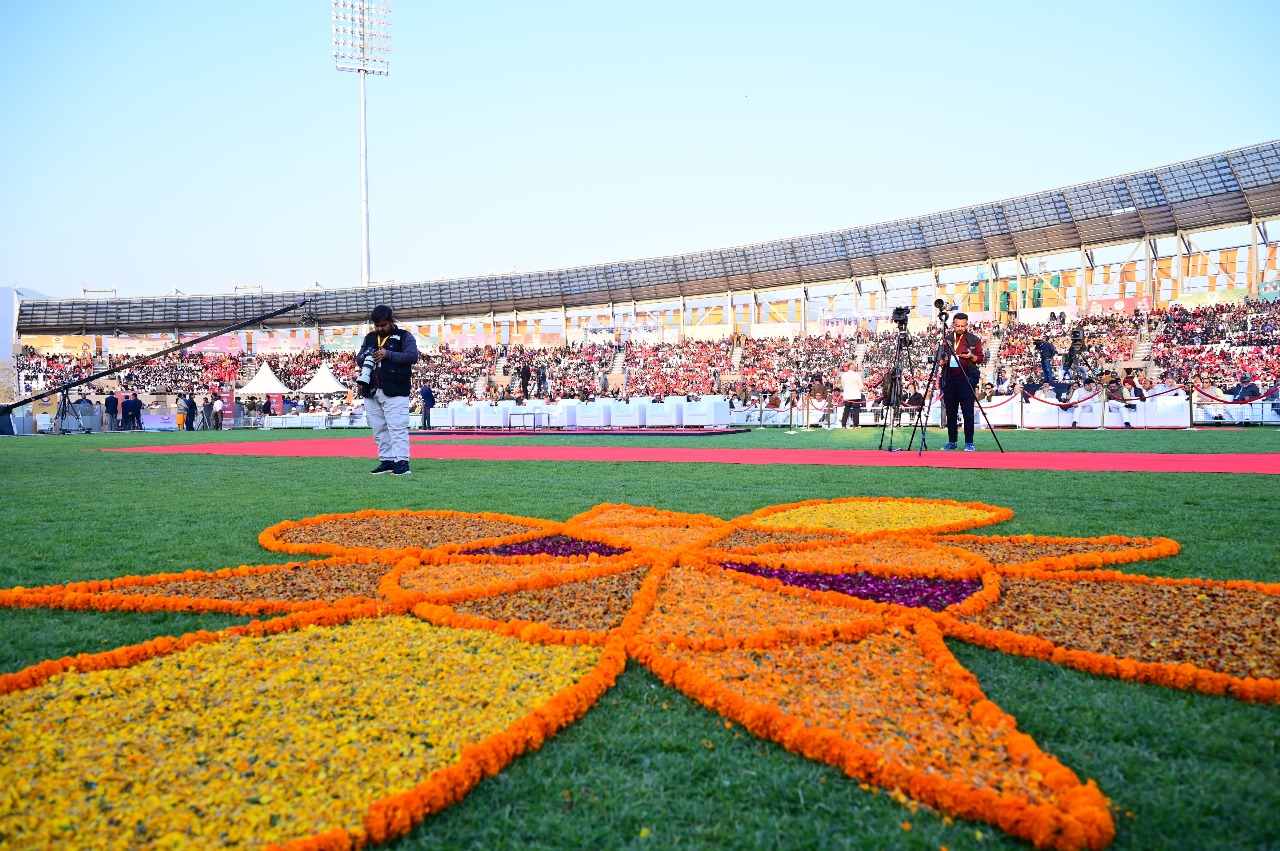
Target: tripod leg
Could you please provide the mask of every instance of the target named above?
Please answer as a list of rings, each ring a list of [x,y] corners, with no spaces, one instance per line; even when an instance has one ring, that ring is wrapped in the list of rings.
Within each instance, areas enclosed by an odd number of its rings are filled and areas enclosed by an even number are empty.
[[[935,356],[933,365],[930,372],[928,388],[922,408],[913,427],[908,446],[908,452],[913,445],[917,428],[920,430],[921,440],[920,455],[927,447],[927,430],[928,426],[927,419],[936,390],[940,364],[939,360]]]
[[[972,395],[975,406],[981,414],[982,418],[986,423],[987,427],[996,443],[999,450],[1002,454],[1005,452],[994,429],[985,410],[977,398],[976,393],[970,381],[966,380],[962,383],[969,389],[969,393]]]

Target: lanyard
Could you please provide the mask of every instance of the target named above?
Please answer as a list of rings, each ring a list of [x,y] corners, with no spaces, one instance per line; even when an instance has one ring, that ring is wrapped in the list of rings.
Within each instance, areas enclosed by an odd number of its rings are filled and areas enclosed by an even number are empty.
[[[384,348],[386,341],[390,339],[391,335],[388,335],[385,337],[379,335],[377,338],[378,348]]]

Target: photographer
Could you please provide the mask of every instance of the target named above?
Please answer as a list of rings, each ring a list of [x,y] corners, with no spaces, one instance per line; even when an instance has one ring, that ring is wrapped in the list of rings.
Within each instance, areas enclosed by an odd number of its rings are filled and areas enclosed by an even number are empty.
[[[364,403],[367,420],[372,428],[378,449],[379,465],[370,472],[374,475],[389,473],[398,476],[410,474],[408,433],[412,367],[420,358],[415,338],[411,333],[396,326],[391,307],[378,304],[369,314],[375,330],[366,335],[355,361],[362,367],[357,381]]]
[[[1057,355],[1057,351],[1052,341],[1044,339],[1035,339],[1034,344],[1039,354],[1042,370],[1043,381],[1050,384],[1054,383],[1054,372],[1053,365],[1054,359]]]
[[[979,366],[987,360],[981,338],[968,331],[968,316],[964,313],[956,313],[952,318],[952,327],[939,347],[937,354],[940,370],[939,387],[943,394],[944,408],[947,418],[948,443],[941,448],[946,452],[957,449],[958,426],[957,415],[963,411],[964,421],[965,451],[975,451],[974,430],[975,389],[980,381]]]

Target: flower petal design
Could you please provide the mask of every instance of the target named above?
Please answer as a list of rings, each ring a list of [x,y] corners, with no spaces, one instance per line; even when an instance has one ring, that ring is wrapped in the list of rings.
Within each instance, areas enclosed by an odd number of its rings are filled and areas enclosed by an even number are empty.
[[[772,506],[735,520],[608,503],[561,523],[509,515],[444,511],[365,511],[280,522],[259,536],[269,550],[330,555],[332,559],[0,590],[0,606],[291,614],[276,620],[45,663],[0,678],[0,767],[29,785],[45,781],[30,765],[50,761],[48,796],[71,816],[42,825],[22,794],[0,802],[35,845],[60,823],[60,840],[102,830],[103,802],[133,819],[136,840],[192,843],[209,824],[156,804],[176,789],[197,802],[194,783],[206,783],[236,837],[310,848],[357,846],[398,836],[585,712],[614,682],[630,653],[675,686],[765,738],[952,814],[983,819],[1042,847],[1100,848],[1115,832],[1104,798],[1017,730],[949,653],[941,635],[1111,676],[1280,703],[1280,585],[1160,579],[1087,569],[1175,555],[1178,543],[1165,538],[1061,538],[951,534],[1013,517],[1007,508],[945,500],[855,497]],[[352,745],[336,733],[321,741],[287,726],[296,717],[378,738],[369,754],[319,775],[315,755]],[[193,745],[173,766],[119,761],[107,745],[154,749],[154,735]],[[76,752],[50,754],[38,728],[52,723],[75,733]],[[283,771],[302,791],[288,803],[248,791],[257,780],[283,782]],[[125,735],[90,741],[94,718],[126,717]],[[94,788],[77,788],[72,762],[104,772]],[[447,747],[419,728],[434,717],[455,731]],[[173,727],[195,705],[209,711],[209,725]],[[271,756],[270,773],[239,751],[247,741]],[[266,711],[264,731],[241,736],[242,719]],[[493,679],[509,684],[508,693],[487,697]],[[81,704],[87,710],[81,726],[66,726]],[[138,721],[158,717],[158,733]]]
[[[1217,694],[1229,694],[1249,700],[1280,701],[1280,584],[1164,579],[1107,572],[1063,573],[1026,573],[1001,578],[999,596],[982,610],[943,620],[945,631],[967,641],[1011,653],[1042,658],[1095,673]]]
[[[1013,720],[984,697],[975,679],[954,661],[936,627],[923,618],[913,626],[903,622],[863,621],[861,632],[827,643],[785,642],[712,651],[649,643],[638,646],[636,656],[667,683],[756,734],[806,756],[838,766],[852,777],[900,792],[956,815],[988,821],[1043,848],[1099,848],[1109,843],[1115,831],[1105,798],[1093,783],[1081,784],[1076,775],[1017,731]]]
[[[963,503],[949,500],[879,497],[852,497],[832,500],[814,500],[765,508],[739,519],[735,523],[758,529],[783,529],[797,531],[831,529],[850,533],[871,535],[899,531],[939,534],[999,523],[1012,518],[1014,513],[1008,509],[975,502]]]
[[[449,607],[426,604],[415,607],[413,612],[435,624],[477,629],[490,629],[532,640],[603,644],[609,632],[620,627],[633,608],[634,601],[649,570],[638,568],[577,581],[483,596],[455,603]]]
[[[1117,536],[1106,536],[1094,538],[1068,538],[1027,535],[1013,536],[947,535],[934,538],[934,543],[945,547],[965,550],[990,561],[1003,572],[1019,569],[1038,570],[1077,570],[1163,558],[1177,554],[1181,548],[1177,542],[1167,538],[1132,538]]]
[[[324,514],[298,521],[284,521],[268,528],[259,535],[259,544],[269,550],[298,554],[305,553],[346,556],[379,552],[387,555],[414,554],[445,545],[488,546],[527,536],[534,537],[558,526],[550,521],[492,513],[472,513],[438,510],[424,511],[371,509],[347,514]]]
[[[641,626],[639,636],[643,640],[700,649],[747,645],[784,636],[830,634],[842,627],[862,622],[873,605],[842,594],[782,588],[776,580],[760,579],[713,566],[697,567],[680,565],[671,568],[664,577],[651,612]]]
[[[62,675],[0,698],[0,762],[21,788],[0,800],[0,819],[10,840],[19,844],[107,846],[124,831],[141,844],[170,842],[279,841],[339,829],[363,838],[365,813],[377,800],[413,791],[442,769],[458,765],[468,749],[507,730],[595,671],[601,660],[600,648],[536,646],[492,634],[441,629],[413,618],[391,617],[256,636],[234,635],[122,668]]]
[[[76,610],[215,612],[251,616],[311,610],[331,605],[345,605],[371,601],[380,597],[382,580],[394,567],[370,555],[360,557],[258,565],[246,565],[212,572],[194,571],[123,577],[112,579],[0,591],[0,605],[35,606]]]
[[[623,541],[635,546],[653,547],[664,550],[673,550],[717,536],[730,528],[729,522],[709,515],[668,511],[645,507],[606,503],[597,506],[589,511],[570,519],[566,524],[574,529],[594,530],[614,541]]]

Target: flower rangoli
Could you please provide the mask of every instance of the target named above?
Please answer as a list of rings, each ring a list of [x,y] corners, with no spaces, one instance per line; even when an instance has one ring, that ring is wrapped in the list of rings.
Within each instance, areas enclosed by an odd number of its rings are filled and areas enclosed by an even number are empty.
[[[1240,581],[1173,580],[1120,573],[1107,567],[1174,555],[1180,546],[1170,539],[1003,537],[960,533],[1012,518],[1007,508],[936,500],[850,498],[770,507],[733,521],[624,505],[602,505],[562,523],[507,515],[430,511],[369,511],[279,523],[259,536],[266,549],[321,559],[0,591],[0,606],[104,610],[218,612],[272,617],[240,626],[42,663],[0,678],[0,803],[0,844],[159,847],[240,844],[259,847],[348,848],[400,836],[581,716],[611,687],[631,657],[692,699],[761,737],[948,815],[984,821],[1044,848],[1102,848],[1116,832],[1104,791],[1040,748],[983,690],[945,645],[947,637],[1113,677],[1269,703],[1280,702],[1280,586]]]

